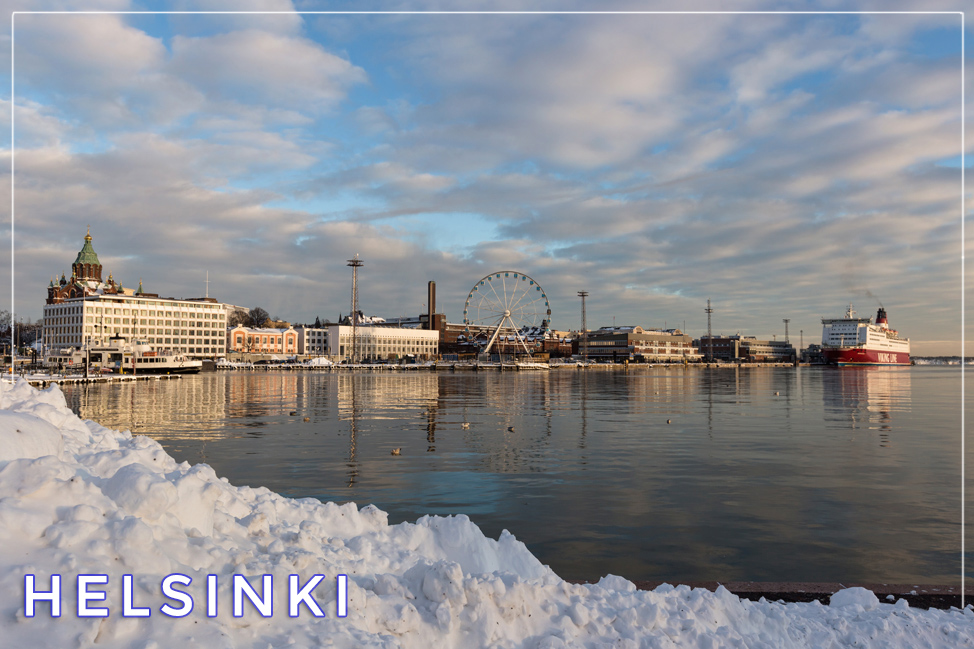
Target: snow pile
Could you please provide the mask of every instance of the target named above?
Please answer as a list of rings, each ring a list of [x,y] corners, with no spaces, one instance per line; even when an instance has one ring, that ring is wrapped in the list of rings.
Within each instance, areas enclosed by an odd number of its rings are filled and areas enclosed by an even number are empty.
[[[330,366],[334,364],[333,362],[328,359],[324,357],[315,357],[310,359],[309,359],[302,364],[303,366],[312,367],[317,367]]]
[[[4,646],[110,647],[283,647],[619,647],[974,647],[974,610],[923,611],[880,602],[871,592],[853,588],[834,595],[830,606],[743,601],[722,588],[715,592],[667,585],[646,593],[621,577],[607,576],[596,585],[569,585],[539,563],[511,534],[488,540],[466,517],[424,517],[415,524],[388,525],[386,514],[375,508],[287,499],[265,489],[232,486],[205,465],[177,464],[153,439],[109,430],[71,414],[57,386],[39,392],[22,381],[0,383],[0,630]],[[265,615],[232,576],[245,575],[256,596],[274,597]],[[52,617],[52,602],[42,594],[55,588],[52,575],[60,575],[60,617]],[[325,576],[311,592],[324,617],[297,593],[317,575]],[[192,610],[162,584],[175,575]],[[343,596],[339,575],[347,575],[347,598]],[[336,616],[339,605],[347,603],[347,617]],[[234,616],[235,600],[243,602],[242,615]],[[28,611],[27,588],[37,594]]]

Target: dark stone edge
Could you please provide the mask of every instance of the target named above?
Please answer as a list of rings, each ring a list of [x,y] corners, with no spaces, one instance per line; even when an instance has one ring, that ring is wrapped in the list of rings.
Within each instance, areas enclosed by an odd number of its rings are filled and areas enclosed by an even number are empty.
[[[687,586],[715,591],[721,585],[739,598],[756,601],[763,598],[769,601],[789,603],[817,601],[828,606],[831,595],[840,590],[850,587],[863,587],[875,593],[881,603],[895,604],[900,599],[906,600],[910,607],[922,609],[940,609],[961,608],[960,586],[893,584],[838,583],[792,582],[785,583],[771,582],[683,582]],[[667,582],[649,581],[632,581],[639,590],[653,590]],[[974,587],[968,586],[965,595],[964,602],[966,606],[974,605]],[[581,584],[592,583],[584,580],[565,580],[571,583]]]

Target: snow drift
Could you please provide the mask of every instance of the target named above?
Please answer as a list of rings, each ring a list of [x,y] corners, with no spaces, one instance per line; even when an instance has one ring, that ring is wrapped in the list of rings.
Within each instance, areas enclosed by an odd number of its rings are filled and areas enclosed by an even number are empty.
[[[424,517],[414,524],[388,525],[386,514],[376,508],[288,499],[264,489],[232,486],[205,465],[178,464],[155,441],[79,419],[68,408],[56,385],[41,392],[21,380],[0,382],[0,630],[4,646],[113,647],[437,647],[889,647],[974,647],[974,610],[912,610],[905,602],[881,603],[871,592],[853,588],[836,594],[829,606],[744,601],[722,588],[715,592],[666,585],[647,593],[621,577],[607,576],[595,585],[569,585],[537,561],[510,533],[490,540],[466,517]],[[272,576],[273,610],[267,617],[249,600],[239,617],[233,616],[233,575],[244,575],[262,597],[263,575]],[[318,618],[303,604],[292,618],[288,577],[296,575],[300,585],[321,574],[324,578],[312,593],[325,615]],[[164,578],[178,574],[193,581],[182,588],[194,606],[182,617],[167,616],[160,608],[181,606],[160,590]],[[52,590],[52,575],[60,575],[60,617],[53,617],[51,601],[34,600],[30,618],[25,603],[29,575],[38,594]],[[347,575],[347,617],[337,617],[337,575]],[[102,584],[78,589],[81,575],[106,576]],[[83,612],[103,607],[108,613],[79,618],[79,603]],[[148,617],[125,616],[134,607],[148,612]]]

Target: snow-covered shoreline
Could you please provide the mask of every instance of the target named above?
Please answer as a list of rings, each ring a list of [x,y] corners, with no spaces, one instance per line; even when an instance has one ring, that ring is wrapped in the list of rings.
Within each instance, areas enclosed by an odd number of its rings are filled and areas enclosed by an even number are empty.
[[[376,508],[289,499],[266,490],[232,486],[205,465],[177,464],[155,441],[81,420],[68,409],[57,386],[40,391],[20,380],[0,382],[0,610],[2,646],[113,647],[477,647],[974,647],[974,610],[914,610],[903,601],[882,604],[869,590],[849,589],[834,595],[830,606],[746,601],[721,588],[716,593],[684,586],[641,591],[622,577],[608,576],[594,585],[570,585],[541,564],[509,533],[490,540],[466,517],[424,517],[414,524],[389,525],[386,514]],[[260,592],[264,574],[273,576],[273,612],[266,617],[248,602],[241,617],[233,617],[233,577],[242,574]],[[289,615],[289,577],[295,575],[303,586],[317,574],[324,577],[313,593],[325,616],[317,617],[303,604],[296,618]],[[26,576],[34,575],[36,591],[48,591],[54,574],[61,575],[61,617],[52,618],[50,602],[38,600],[34,617],[25,616]],[[80,575],[104,575],[108,584],[87,586],[88,593],[106,592],[105,598],[88,606],[109,608],[108,616],[78,617],[78,583]],[[167,615],[159,608],[182,606],[161,592],[162,580],[177,573],[193,580],[180,588],[193,598],[194,609],[182,618]],[[150,611],[149,617],[123,617],[123,575],[132,575],[131,604]],[[337,575],[348,575],[347,617],[336,617]],[[219,609],[214,618],[207,615],[206,583],[211,575],[216,580]]]

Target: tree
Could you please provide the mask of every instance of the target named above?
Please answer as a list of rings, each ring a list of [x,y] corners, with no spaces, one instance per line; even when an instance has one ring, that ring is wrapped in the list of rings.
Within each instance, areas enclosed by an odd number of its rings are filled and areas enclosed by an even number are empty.
[[[26,345],[31,344],[36,341],[41,334],[43,327],[43,319],[36,321],[32,321],[29,317],[25,322],[23,318],[18,317],[15,322],[13,332],[10,327],[11,319],[9,310],[4,309],[0,309],[0,335],[8,339],[12,336],[18,345]]]
[[[232,328],[240,325],[247,326],[249,325],[250,318],[249,313],[239,310],[233,310],[228,317],[228,327]]]
[[[261,307],[254,307],[249,311],[250,327],[257,328],[263,327],[269,318],[269,313]]]
[[[33,323],[29,317],[26,323],[18,319],[16,325],[18,342],[22,345],[32,344],[41,336],[43,328],[43,321],[39,320]]]

